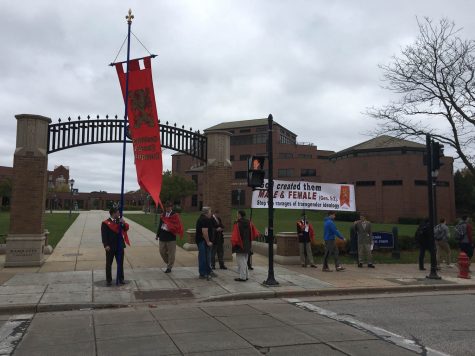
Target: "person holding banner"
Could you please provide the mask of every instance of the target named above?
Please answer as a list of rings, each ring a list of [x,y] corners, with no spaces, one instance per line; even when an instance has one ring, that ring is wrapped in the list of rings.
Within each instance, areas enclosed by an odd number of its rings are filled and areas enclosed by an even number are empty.
[[[128,239],[127,232],[129,229],[129,225],[125,222],[123,218],[120,218],[120,210],[116,207],[111,207],[109,211],[110,217],[106,220],[102,222],[101,231],[102,242],[106,253],[106,280],[107,286],[111,286],[112,282],[112,275],[111,271],[114,258],[116,259],[118,278],[118,282],[121,284],[125,284],[124,276],[123,263],[125,255],[124,251],[126,244],[130,245]],[[119,236],[119,229],[122,233],[122,237]]]
[[[372,242],[372,233],[371,224],[366,218],[363,214],[360,214],[360,219],[354,222],[357,235],[358,249],[358,267],[362,269],[364,261],[366,260],[368,268],[375,268],[375,267],[372,261],[372,253],[371,248]]]
[[[176,235],[184,236],[182,235],[184,230],[178,214],[173,211],[173,205],[169,200],[165,204],[165,211],[162,213],[158,227],[156,237],[159,241],[159,248],[160,254],[163,260],[167,265],[165,273],[170,273],[174,265],[176,250]]]
[[[313,227],[308,221],[304,212],[301,219],[297,221],[297,232],[299,240],[299,245],[300,259],[301,263],[304,268],[310,265],[310,267],[317,268],[317,267],[314,263],[312,250],[311,243],[314,239],[314,232]]]
[[[335,212],[330,211],[324,221],[324,235],[325,251],[322,272],[331,272],[328,266],[328,259],[331,254],[334,258],[336,271],[343,271],[345,268],[340,265],[338,258],[338,248],[335,242],[335,236],[344,241],[345,239],[337,229],[335,224],[333,220],[334,220],[336,216]]]

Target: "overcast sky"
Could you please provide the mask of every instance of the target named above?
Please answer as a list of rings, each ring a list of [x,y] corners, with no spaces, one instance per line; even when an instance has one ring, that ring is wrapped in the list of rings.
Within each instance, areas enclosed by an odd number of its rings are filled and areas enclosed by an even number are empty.
[[[389,101],[391,94],[380,87],[382,74],[377,64],[387,64],[404,46],[413,42],[418,32],[416,18],[427,16],[437,20],[446,16],[463,29],[462,37],[475,39],[475,2],[467,0],[441,1],[428,0],[370,1],[277,0],[151,1],[62,1],[29,0],[1,2],[3,29],[0,33],[0,165],[12,166],[16,131],[15,113],[41,114],[52,119],[92,115],[123,115],[123,100],[115,70],[108,65],[115,57],[126,35],[127,27],[125,17],[129,6],[136,16],[131,29],[150,51],[159,55],[153,62],[154,83],[159,119],[202,130],[224,121],[264,118],[271,112],[276,121],[296,133],[299,141],[312,142],[320,149],[340,150],[368,139],[367,132],[377,124],[364,116],[366,107],[382,105]],[[121,144],[102,144],[67,150],[49,155],[49,169],[62,164],[70,167],[70,173],[80,191],[102,190],[120,192]],[[132,147],[128,146],[126,173],[126,191],[138,188],[132,156]],[[148,53],[133,38],[132,57],[140,57]],[[164,169],[171,168],[170,150],[164,152]],[[120,60],[125,60],[125,52],[121,52]]]

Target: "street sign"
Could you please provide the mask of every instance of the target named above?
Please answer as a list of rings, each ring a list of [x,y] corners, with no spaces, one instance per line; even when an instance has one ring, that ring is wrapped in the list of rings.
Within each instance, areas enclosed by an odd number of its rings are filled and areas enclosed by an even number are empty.
[[[374,246],[374,249],[383,248],[390,248],[390,249],[394,248],[394,237],[392,233],[386,232],[373,232],[372,234]]]

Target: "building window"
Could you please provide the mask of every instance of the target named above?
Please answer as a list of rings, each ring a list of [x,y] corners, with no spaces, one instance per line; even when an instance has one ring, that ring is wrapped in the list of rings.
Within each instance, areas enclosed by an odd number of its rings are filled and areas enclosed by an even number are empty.
[[[262,127],[258,127],[254,130],[257,132],[263,132],[267,131],[267,127],[265,126],[260,126]]]
[[[243,206],[246,204],[245,199],[245,191],[244,189],[240,189],[238,190],[232,190],[232,205],[237,206]]]
[[[251,129],[240,129],[240,133],[250,133],[251,131]]]
[[[198,201],[198,197],[195,193],[193,196],[192,194],[191,206],[193,207],[197,207],[198,203],[197,205]]]
[[[310,154],[298,154],[298,158],[311,159],[312,157],[312,155]]]
[[[250,156],[249,154],[243,154],[245,155],[240,155],[240,156],[239,160],[242,161],[247,161]]]
[[[234,161],[234,155],[230,155],[230,161]]]
[[[290,138],[285,136],[281,134],[280,137],[280,143],[283,144],[296,144],[295,138]]]
[[[253,143],[253,135],[242,135],[238,136],[231,136],[230,140],[230,144],[233,145],[249,145]]]
[[[227,131],[233,134],[235,133],[235,130],[229,130]]]
[[[197,185],[198,183],[198,175],[192,175],[191,178],[193,182]]]
[[[293,154],[291,153],[279,153],[279,159],[291,159],[293,158]]]
[[[283,177],[292,177],[293,175],[293,169],[278,169],[278,177],[282,178]]]
[[[257,144],[265,144],[267,141],[268,135],[266,134],[258,134],[254,135],[254,143]]]
[[[385,186],[399,186],[403,185],[403,181],[401,180],[384,180],[383,182],[382,180],[382,185]]]
[[[356,186],[375,186],[375,181],[356,181]]]
[[[301,169],[301,177],[305,177],[316,176],[316,169]]]
[[[236,171],[235,174],[235,179],[247,179],[247,171]]]

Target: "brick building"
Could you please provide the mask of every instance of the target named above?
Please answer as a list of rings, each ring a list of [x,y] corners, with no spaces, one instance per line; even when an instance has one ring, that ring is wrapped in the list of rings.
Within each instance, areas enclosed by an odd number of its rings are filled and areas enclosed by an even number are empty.
[[[357,210],[366,213],[373,221],[384,222],[396,222],[401,218],[419,218],[427,216],[427,189],[426,168],[423,164],[424,145],[387,136],[381,136],[359,144],[338,152],[317,149],[313,143],[298,143],[296,134],[274,121],[273,134],[274,160],[274,178],[284,180],[302,180],[326,183],[343,183],[355,185]],[[267,119],[259,119],[220,123],[204,131],[223,130],[231,133],[232,189],[232,207],[249,207],[251,202],[251,189],[247,187],[247,158],[251,155],[266,155]],[[185,176],[197,183],[198,189],[196,194],[183,200],[182,205],[185,210],[199,210],[203,204],[202,163],[184,154],[178,153],[172,155],[172,173]],[[437,206],[438,216],[444,216],[450,221],[455,220],[455,207],[453,173],[453,159],[445,156],[439,173],[437,187]]]

